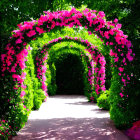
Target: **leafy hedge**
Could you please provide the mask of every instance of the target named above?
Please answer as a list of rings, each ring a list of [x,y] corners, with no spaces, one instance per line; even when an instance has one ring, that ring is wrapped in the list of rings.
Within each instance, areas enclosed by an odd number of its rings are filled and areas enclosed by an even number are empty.
[[[109,92],[107,89],[105,92],[101,94],[97,100],[97,105],[101,108],[107,110],[111,109],[110,108],[109,96]]]

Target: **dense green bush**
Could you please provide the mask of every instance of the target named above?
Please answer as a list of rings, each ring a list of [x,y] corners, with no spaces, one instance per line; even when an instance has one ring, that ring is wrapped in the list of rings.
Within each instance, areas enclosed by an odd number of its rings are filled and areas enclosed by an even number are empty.
[[[121,82],[117,82],[120,81],[120,77],[117,73],[118,69],[116,67],[112,67],[112,72],[113,70],[111,82],[112,83],[109,91],[110,92],[109,96],[110,106],[110,117],[114,122],[116,127],[120,129],[124,129],[129,128],[136,119],[136,116],[135,111],[136,111],[134,106],[135,104],[135,103],[132,98],[128,96],[128,98],[127,99],[127,94],[132,95],[133,93],[132,88],[129,92],[128,90],[122,99],[118,93],[121,92],[121,88],[122,86]],[[131,94],[128,93],[131,92]],[[114,65],[113,61],[112,62]],[[130,101],[131,99],[131,103]]]
[[[97,105],[101,108],[107,110],[111,109],[110,108],[109,96],[109,92],[107,89],[105,92],[101,94],[97,100]]]

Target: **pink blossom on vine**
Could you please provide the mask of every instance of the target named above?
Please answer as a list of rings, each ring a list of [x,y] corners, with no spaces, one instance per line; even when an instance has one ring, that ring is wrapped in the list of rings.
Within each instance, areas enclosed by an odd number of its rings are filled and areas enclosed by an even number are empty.
[[[4,59],[6,56],[6,54],[1,54],[1,60],[4,61]]]
[[[133,55],[132,57],[129,51],[126,55],[126,56],[129,61],[132,61],[133,59]]]
[[[116,17],[114,21],[116,24],[118,21],[118,19]]]
[[[25,42],[24,41],[23,46],[26,46],[28,44]]]
[[[26,65],[25,67],[25,62],[21,62],[20,64],[19,62],[19,65],[21,69],[21,70],[25,69]]]
[[[109,55],[110,53],[110,56],[115,56],[116,52],[115,54],[111,48]]]
[[[103,11],[99,11],[99,13],[98,13],[101,18],[105,17],[105,13]]]
[[[121,92],[120,94],[121,98],[124,96]]]
[[[45,32],[42,28],[36,27],[36,31],[40,33],[39,34],[45,33],[46,31]]]
[[[120,57],[116,57],[114,60],[114,62],[118,62],[119,58]]]
[[[12,72],[16,72],[15,67],[16,66],[12,66],[11,71]]]
[[[117,29],[121,29],[122,25],[123,24],[117,24],[116,27]]]
[[[35,35],[36,34],[35,30],[30,30],[27,34],[28,37],[31,37]]]
[[[21,77],[23,79],[25,79],[26,75],[26,73],[24,72],[22,72]]]
[[[120,67],[118,68],[120,72],[123,72],[124,70],[124,68]]]
[[[26,89],[26,85],[21,84],[21,88]]]
[[[21,91],[20,97],[22,98],[26,93],[24,92],[26,91]]]
[[[15,43],[18,44],[22,43],[22,41],[20,37],[19,39],[17,39]]]

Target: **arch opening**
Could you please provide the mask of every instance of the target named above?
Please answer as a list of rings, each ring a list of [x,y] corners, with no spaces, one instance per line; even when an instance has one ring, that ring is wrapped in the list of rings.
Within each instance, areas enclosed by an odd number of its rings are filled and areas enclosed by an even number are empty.
[[[56,72],[56,83],[57,87],[56,94],[61,94],[61,95],[65,94],[72,95],[78,94],[79,95],[83,95],[84,93],[84,82],[83,75],[84,71],[83,66],[79,57],[75,55],[68,53],[69,54],[64,54],[59,60],[55,62]]]

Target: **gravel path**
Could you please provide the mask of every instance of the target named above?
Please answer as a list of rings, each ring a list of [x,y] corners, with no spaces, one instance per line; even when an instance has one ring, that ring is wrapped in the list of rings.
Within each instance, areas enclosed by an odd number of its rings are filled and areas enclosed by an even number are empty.
[[[24,128],[19,131],[18,136],[16,136],[11,140],[129,140],[129,138],[122,133],[122,132],[115,128],[113,122],[109,119],[109,115],[108,111],[103,110],[99,109],[97,105],[93,103],[89,103],[86,98],[85,96],[73,95],[56,95],[58,96],[49,97],[47,102],[43,103],[38,111],[32,111],[26,124]]]

